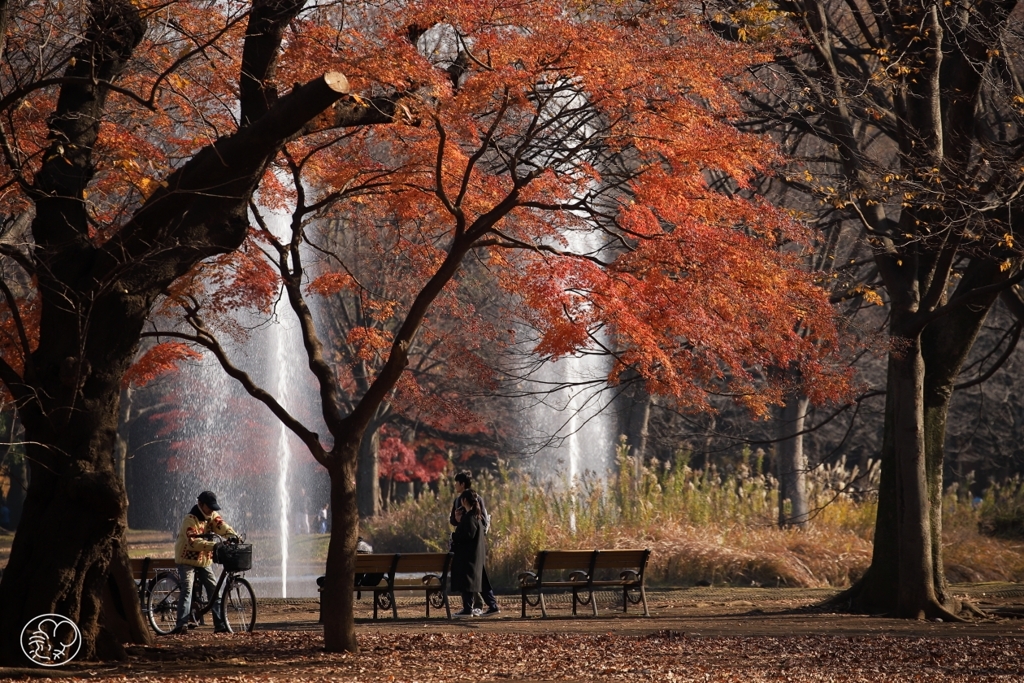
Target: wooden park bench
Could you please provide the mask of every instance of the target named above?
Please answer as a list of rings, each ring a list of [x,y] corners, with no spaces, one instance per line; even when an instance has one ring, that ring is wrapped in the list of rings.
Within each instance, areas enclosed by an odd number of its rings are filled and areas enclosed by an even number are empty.
[[[177,566],[172,558],[155,558],[145,557],[143,558],[130,558],[131,570],[138,589],[140,604],[145,609],[147,596],[158,574],[168,571],[177,573]]]
[[[522,618],[526,617],[527,605],[535,606],[539,603],[543,616],[548,617],[544,597],[544,590],[572,590],[572,615],[577,616],[577,605],[591,604],[594,616],[598,614],[594,589],[609,588],[622,589],[623,611],[627,613],[629,604],[643,603],[644,616],[649,616],[644,579],[645,571],[651,551],[647,549],[625,550],[545,550],[538,553],[534,566],[534,570],[520,573],[518,579],[521,592]],[[617,579],[613,570],[619,570]]]
[[[373,596],[373,619],[378,619],[378,610],[391,608],[394,619],[398,618],[396,592],[423,592],[426,600],[426,616],[430,617],[430,607],[445,608],[447,617],[452,618],[446,589],[453,553],[360,553],[355,556],[354,589],[359,592],[371,592]],[[322,590],[324,576],[316,581]]]

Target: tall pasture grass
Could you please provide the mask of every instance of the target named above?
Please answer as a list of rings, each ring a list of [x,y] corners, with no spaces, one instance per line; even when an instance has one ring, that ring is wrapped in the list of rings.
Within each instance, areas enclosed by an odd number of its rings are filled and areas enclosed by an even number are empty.
[[[734,472],[691,468],[682,451],[669,466],[635,462],[620,449],[617,473],[605,482],[589,474],[568,487],[534,481],[529,475],[504,467],[475,481],[475,489],[482,495],[492,518],[488,541],[488,575],[498,590],[513,590],[519,572],[528,569],[540,549],[652,548],[648,579],[653,586],[682,586],[706,583],[714,584],[805,587],[846,586],[859,577],[870,563],[878,478],[877,465],[862,473],[842,462],[810,471],[807,480],[813,516],[804,529],[780,529],[776,479],[760,474],[761,462],[744,463]],[[955,485],[944,499],[944,552],[950,581],[1024,580],[1024,545],[981,535],[978,530],[988,510],[1009,510],[1017,500],[1024,506],[1024,485],[1019,482],[996,490],[979,505]],[[451,527],[447,522],[456,491],[445,482],[440,489],[399,505],[387,514],[364,523],[361,533],[372,540],[375,550],[389,552],[446,550]]]

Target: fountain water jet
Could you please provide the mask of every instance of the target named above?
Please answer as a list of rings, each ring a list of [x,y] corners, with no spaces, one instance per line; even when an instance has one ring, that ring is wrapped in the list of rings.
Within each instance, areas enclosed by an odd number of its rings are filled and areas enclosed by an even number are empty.
[[[279,519],[279,526],[281,557],[281,598],[287,597],[288,564],[289,556],[289,536],[291,529],[289,514],[291,508],[290,489],[290,469],[292,458],[291,446],[289,442],[290,430],[281,422],[278,429],[278,484],[277,489],[280,512]],[[273,333],[273,340],[277,396],[282,405],[287,405],[289,390],[288,376],[291,365],[287,356],[287,349],[284,338],[283,330],[278,330]]]

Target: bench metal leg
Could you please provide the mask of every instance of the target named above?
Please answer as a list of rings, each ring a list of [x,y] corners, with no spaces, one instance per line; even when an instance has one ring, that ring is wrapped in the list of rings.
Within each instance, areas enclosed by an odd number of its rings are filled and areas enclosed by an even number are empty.
[[[648,605],[646,597],[646,593],[645,588],[643,584],[641,584],[640,589],[643,607],[644,609],[644,616],[651,617],[648,609]]]
[[[448,593],[442,589],[442,593],[447,616],[448,620],[452,618]]]
[[[538,592],[540,600],[540,604],[542,612],[542,617],[546,618],[548,616],[546,610],[546,605],[544,599],[544,595],[541,589],[538,589]]]
[[[395,594],[393,590],[390,591],[391,604],[392,604],[393,617],[396,621],[398,619],[397,606],[397,602]]]
[[[572,614],[574,617],[577,616],[577,608],[578,596],[577,589],[574,587],[572,590]]]
[[[598,614],[596,603],[596,594],[593,589],[594,588],[589,588],[588,590],[592,607],[593,615],[595,618]]]
[[[521,618],[526,619],[527,597],[527,593],[526,589],[521,589]]]

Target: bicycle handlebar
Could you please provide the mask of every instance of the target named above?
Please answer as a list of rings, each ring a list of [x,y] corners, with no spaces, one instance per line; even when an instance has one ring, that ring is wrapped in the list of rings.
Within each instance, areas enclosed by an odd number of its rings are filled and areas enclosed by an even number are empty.
[[[213,532],[210,532],[198,535],[197,538],[212,541],[218,539],[223,539],[223,542],[233,544],[237,544],[243,542],[243,538],[238,536],[230,537],[221,537],[220,535]]]

